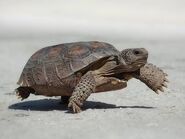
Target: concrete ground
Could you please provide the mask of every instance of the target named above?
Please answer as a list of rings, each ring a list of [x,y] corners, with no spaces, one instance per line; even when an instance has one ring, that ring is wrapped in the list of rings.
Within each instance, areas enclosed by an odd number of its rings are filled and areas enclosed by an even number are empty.
[[[114,44],[120,50],[124,48],[135,47],[145,47],[150,53],[149,61],[159,66],[169,74],[169,88],[163,93],[157,95],[142,83],[134,79],[129,82],[127,88],[123,90],[105,93],[95,94],[91,95],[85,104],[84,111],[78,114],[74,114],[68,113],[66,106],[59,104],[60,99],[55,97],[49,98],[41,96],[37,96],[31,95],[28,99],[21,101],[17,99],[13,91],[17,87],[16,83],[19,77],[24,65],[30,56],[37,50],[42,47],[61,42],[59,41],[54,41],[49,43],[41,40],[37,41],[33,40],[29,41],[15,40],[2,40],[0,43],[0,78],[1,76],[0,85],[0,138],[3,139],[40,139],[49,139],[53,138],[68,139],[93,139],[98,138],[115,139],[120,139],[124,138],[129,139],[157,139],[155,138],[181,139],[185,139],[185,86],[184,82],[185,76],[185,49],[183,41],[166,42],[156,41],[139,41],[135,42],[129,41],[126,42],[122,41],[117,42],[115,41],[109,42]]]

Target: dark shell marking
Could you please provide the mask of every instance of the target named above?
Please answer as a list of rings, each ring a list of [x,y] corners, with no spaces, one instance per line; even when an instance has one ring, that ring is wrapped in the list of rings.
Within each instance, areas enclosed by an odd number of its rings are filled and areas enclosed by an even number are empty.
[[[100,59],[105,57],[114,55],[118,55],[120,52],[111,45],[107,43],[101,42],[97,42],[93,41],[91,42],[83,42],[69,43],[58,45],[47,47],[42,49],[38,51],[34,54],[31,57],[24,68],[18,83],[21,86],[29,86],[40,85],[57,86],[55,87],[66,85],[67,79],[68,77],[84,68]]]

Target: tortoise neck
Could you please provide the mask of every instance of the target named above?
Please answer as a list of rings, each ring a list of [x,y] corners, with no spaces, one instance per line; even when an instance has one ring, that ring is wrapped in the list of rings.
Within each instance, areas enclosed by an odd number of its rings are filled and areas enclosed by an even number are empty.
[[[122,54],[121,52],[118,56],[118,59],[120,64],[121,66],[121,64],[126,66],[127,65],[125,61],[122,56]]]

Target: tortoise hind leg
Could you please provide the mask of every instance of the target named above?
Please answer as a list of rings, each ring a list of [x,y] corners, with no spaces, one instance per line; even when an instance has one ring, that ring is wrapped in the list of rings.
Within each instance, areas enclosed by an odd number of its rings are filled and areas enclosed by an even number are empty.
[[[61,104],[68,104],[69,102],[69,100],[70,96],[61,96]]]
[[[22,101],[23,100],[29,97],[30,93],[35,93],[35,90],[29,87],[19,87],[14,91],[16,91],[16,95],[17,95],[19,99],[20,97]]]

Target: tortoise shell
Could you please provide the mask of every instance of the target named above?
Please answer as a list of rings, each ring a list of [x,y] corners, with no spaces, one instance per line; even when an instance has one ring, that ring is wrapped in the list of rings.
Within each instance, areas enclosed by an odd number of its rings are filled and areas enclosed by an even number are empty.
[[[21,86],[47,85],[50,86],[59,86],[62,84],[62,80],[68,78],[73,74],[79,71],[93,63],[96,63],[98,60],[108,56],[117,55],[120,53],[117,49],[108,43],[91,41],[92,42],[82,42],[68,43],[47,47],[43,48],[31,56],[24,68],[18,83]]]

